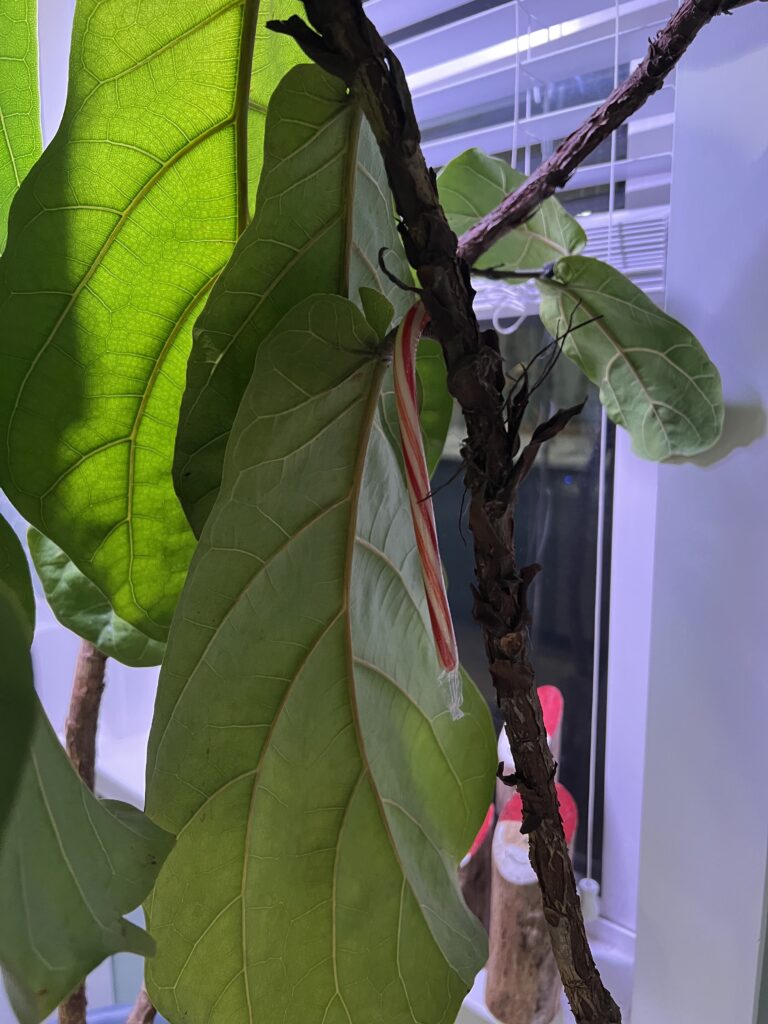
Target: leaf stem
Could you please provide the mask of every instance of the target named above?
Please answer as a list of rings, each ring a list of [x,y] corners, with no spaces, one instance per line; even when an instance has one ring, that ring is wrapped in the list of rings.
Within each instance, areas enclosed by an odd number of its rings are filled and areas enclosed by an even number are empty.
[[[78,655],[65,731],[66,750],[70,760],[83,782],[90,790],[94,790],[95,772],[96,738],[100,706],[105,683],[106,656],[87,640],[82,640]],[[86,1024],[86,1002],[85,981],[59,1006],[58,1014],[59,1024]]]
[[[145,987],[142,983],[142,985],[133,1008],[125,1024],[152,1024],[155,1020],[157,1012],[149,997]]]

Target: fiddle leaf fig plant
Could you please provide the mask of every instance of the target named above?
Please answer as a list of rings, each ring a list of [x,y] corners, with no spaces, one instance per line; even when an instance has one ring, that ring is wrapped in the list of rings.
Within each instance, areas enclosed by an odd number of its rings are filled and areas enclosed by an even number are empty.
[[[2,745],[0,792],[0,965],[21,1024],[39,1024],[105,956],[127,949],[146,956],[148,995],[171,1024],[260,1020],[268,1024],[450,1024],[486,955],[484,930],[463,904],[455,871],[489,808],[497,765],[491,716],[473,681],[463,674],[463,716],[454,721],[440,672],[411,511],[392,363],[393,337],[420,294],[411,267],[427,261],[394,209],[392,160],[380,154],[381,130],[348,68],[297,26],[300,0],[76,0],[67,102],[61,127],[39,159],[34,6],[31,0],[0,0],[0,241],[11,196],[7,247],[0,261],[0,487],[32,527],[28,544],[46,596],[60,622],[110,657],[136,667],[162,663],[148,751],[146,813],[99,800],[78,779],[34,695],[30,653],[35,610],[26,556],[8,525],[0,521],[0,602]],[[696,339],[615,269],[584,256],[585,230],[553,197],[484,252],[476,268],[514,277],[531,270],[542,292],[541,318],[646,458],[692,455],[714,444],[723,423],[720,378]],[[525,182],[506,162],[471,149],[442,170],[439,194],[453,230],[467,230]],[[440,460],[460,379],[445,372],[445,337],[419,345],[414,382],[428,470]],[[502,452],[510,485],[529,471],[536,452],[511,443]],[[502,374],[479,394],[516,416],[527,395],[508,396]],[[555,416],[534,436],[535,448],[569,421],[576,408]],[[493,542],[493,530],[474,498],[469,523]],[[287,24],[326,65],[319,68],[285,32]],[[122,917],[143,901],[147,932]],[[412,134],[403,136],[410,160],[418,150]],[[523,615],[511,588],[503,599]]]

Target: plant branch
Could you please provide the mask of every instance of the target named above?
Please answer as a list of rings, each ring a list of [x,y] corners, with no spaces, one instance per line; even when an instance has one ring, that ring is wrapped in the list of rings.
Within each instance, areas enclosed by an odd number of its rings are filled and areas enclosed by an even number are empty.
[[[501,238],[533,216],[543,201],[565,186],[575,171],[591,153],[663,86],[665,80],[698,34],[714,17],[750,3],[755,0],[685,0],[650,43],[648,54],[627,79],[570,135],[556,149],[522,185],[460,237],[458,254],[471,266]]]
[[[155,1020],[157,1012],[149,997],[143,983],[134,1006],[125,1024],[152,1024]]]
[[[362,106],[380,147],[401,221],[400,229],[408,257],[418,273],[435,336],[441,341],[448,369],[448,387],[463,409],[468,434],[463,450],[475,559],[475,616],[482,625],[489,667],[514,755],[532,864],[541,885],[544,910],[557,963],[576,1019],[582,1024],[617,1024],[621,1013],[600,979],[589,948],[555,792],[555,765],[548,744],[528,650],[529,617],[525,595],[539,567],[518,567],[514,543],[514,502],[518,479],[515,456],[520,447],[516,417],[508,430],[503,367],[495,331],[480,332],[473,310],[473,292],[466,263],[457,256],[457,241],[440,205],[434,175],[424,160],[416,118],[403,70],[364,13],[361,0],[303,0],[312,29],[297,16],[271,26],[294,37],[309,56],[330,72],[342,77]],[[569,410],[540,427],[535,446],[562,427],[576,410]],[[536,453],[533,448],[521,464],[527,471]]]
[[[66,749],[70,760],[86,786],[93,791],[95,780],[95,760],[98,717],[105,681],[106,656],[89,642],[83,639],[79,650],[65,732]],[[59,1024],[86,1024],[86,999],[84,982],[58,1007]]]

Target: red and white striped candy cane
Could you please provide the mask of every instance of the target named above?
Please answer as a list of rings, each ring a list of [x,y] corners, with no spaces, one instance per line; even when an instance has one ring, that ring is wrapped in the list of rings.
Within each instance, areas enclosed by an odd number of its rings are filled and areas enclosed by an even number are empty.
[[[461,688],[458,652],[440,559],[428,471],[420,426],[416,374],[416,353],[420,339],[430,320],[424,305],[419,301],[406,314],[396,334],[394,353],[394,387],[410,506],[437,655],[449,688],[449,707],[454,719],[461,716]]]

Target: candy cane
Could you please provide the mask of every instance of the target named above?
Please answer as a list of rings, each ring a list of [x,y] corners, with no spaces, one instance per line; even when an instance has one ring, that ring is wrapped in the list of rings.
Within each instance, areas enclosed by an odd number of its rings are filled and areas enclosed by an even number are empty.
[[[415,365],[418,343],[430,319],[422,303],[418,302],[406,314],[396,334],[394,353],[394,387],[409,500],[436,650],[442,669],[441,680],[448,684],[449,708],[454,719],[461,717],[462,696],[458,652],[440,558],[429,479],[420,425]]]

